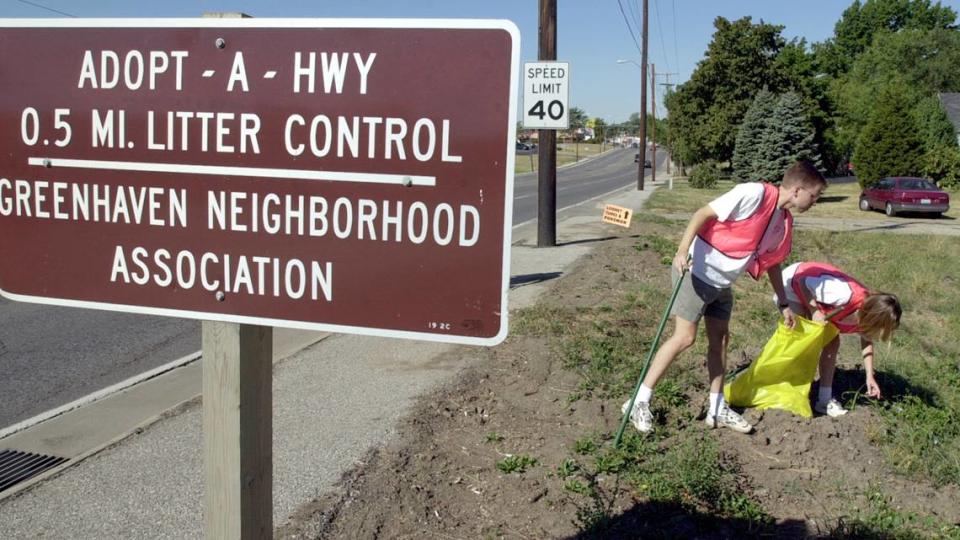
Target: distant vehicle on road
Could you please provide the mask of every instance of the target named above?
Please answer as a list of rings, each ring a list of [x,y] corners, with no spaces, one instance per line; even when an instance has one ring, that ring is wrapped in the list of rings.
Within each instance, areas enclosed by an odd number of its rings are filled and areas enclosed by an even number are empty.
[[[859,203],[860,210],[867,211],[874,209],[883,209],[887,215],[892,217],[902,212],[909,212],[928,213],[938,216],[949,210],[949,195],[928,179],[909,177],[887,177],[861,192]]]
[[[647,168],[651,168],[652,166],[651,162],[649,159],[645,159],[644,163],[644,167]],[[634,161],[635,163],[639,162],[639,153],[636,153],[635,156]]]
[[[537,146],[536,143],[532,143],[517,141],[516,144],[516,151],[531,151],[536,150]]]

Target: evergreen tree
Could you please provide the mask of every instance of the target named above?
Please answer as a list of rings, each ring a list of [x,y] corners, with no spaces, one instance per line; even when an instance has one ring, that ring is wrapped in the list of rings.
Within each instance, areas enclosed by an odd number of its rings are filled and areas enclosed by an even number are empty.
[[[771,114],[768,130],[761,135],[761,162],[757,165],[766,180],[780,181],[785,170],[798,160],[808,160],[820,169],[822,165],[815,141],[815,132],[800,95],[794,92],[787,92],[779,96]]]
[[[761,139],[763,135],[769,128],[770,122],[777,99],[773,93],[764,88],[756,96],[746,113],[737,133],[732,161],[732,165],[735,181],[742,182],[751,182],[760,180],[763,176],[758,166],[761,162]]]
[[[856,173],[861,186],[870,186],[885,176],[898,175],[920,175],[923,171],[924,143],[913,120],[911,101],[897,85],[891,85],[880,95],[866,125],[861,132],[856,145],[853,158]]]

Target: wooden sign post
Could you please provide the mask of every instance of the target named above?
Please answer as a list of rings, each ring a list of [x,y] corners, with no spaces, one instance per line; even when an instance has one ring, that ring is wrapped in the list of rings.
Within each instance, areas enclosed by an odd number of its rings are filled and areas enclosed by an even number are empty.
[[[249,539],[272,538],[273,531],[272,518],[272,327],[205,321],[202,330],[204,468],[205,472],[204,537],[212,539]]]

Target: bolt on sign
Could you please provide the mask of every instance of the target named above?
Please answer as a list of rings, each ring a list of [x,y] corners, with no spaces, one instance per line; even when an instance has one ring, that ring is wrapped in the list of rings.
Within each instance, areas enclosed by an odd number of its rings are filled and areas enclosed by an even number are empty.
[[[631,209],[612,204],[606,204],[603,209],[602,222],[613,224],[629,228],[633,213]]]
[[[20,301],[273,326],[491,345],[506,336],[519,33],[511,21],[471,20],[236,19],[52,20],[0,19],[0,283],[2,296]]]

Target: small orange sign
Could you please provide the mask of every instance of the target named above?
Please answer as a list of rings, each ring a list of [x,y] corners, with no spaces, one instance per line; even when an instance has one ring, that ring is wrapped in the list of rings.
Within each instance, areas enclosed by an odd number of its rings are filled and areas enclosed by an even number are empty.
[[[611,204],[606,204],[603,209],[602,222],[609,223],[625,227],[629,227],[633,212],[631,209]]]

